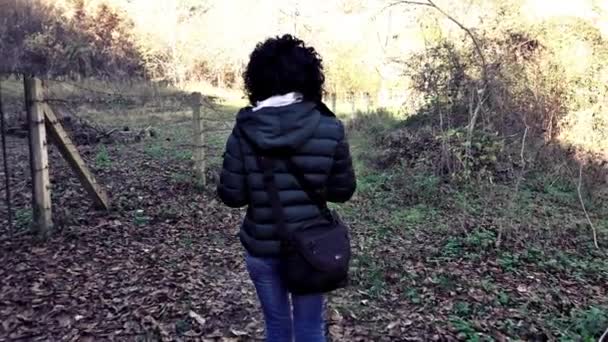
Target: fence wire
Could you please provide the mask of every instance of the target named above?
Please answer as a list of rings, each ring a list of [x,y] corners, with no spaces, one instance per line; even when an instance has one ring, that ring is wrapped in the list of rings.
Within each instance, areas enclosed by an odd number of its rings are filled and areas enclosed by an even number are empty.
[[[83,84],[67,81],[45,80],[44,102],[53,108],[78,150],[90,153],[110,144],[128,145],[134,143],[143,143],[137,151],[153,151],[158,145],[171,150],[176,155],[193,156],[196,148],[203,148],[207,167],[215,167],[221,158],[226,136],[231,132],[234,121],[233,113],[227,114],[212,96],[202,96],[195,104],[193,94],[153,86],[135,85],[130,88],[124,85],[101,87],[97,84]],[[33,218],[31,210],[32,185],[27,154],[28,144],[28,128],[21,80],[8,81],[12,91],[7,112],[2,84],[0,84],[0,107],[2,140],[2,189],[0,193],[2,200],[0,224],[0,240],[28,232]],[[202,146],[194,143],[193,106],[200,106],[204,129],[205,141]],[[59,156],[52,148],[49,152],[51,169],[56,168]],[[178,159],[183,162],[192,170],[193,161],[192,157]],[[54,210],[57,221],[64,221],[68,219],[60,216],[69,214]],[[80,185],[74,184],[76,191],[80,191]],[[61,177],[59,182],[67,180]]]

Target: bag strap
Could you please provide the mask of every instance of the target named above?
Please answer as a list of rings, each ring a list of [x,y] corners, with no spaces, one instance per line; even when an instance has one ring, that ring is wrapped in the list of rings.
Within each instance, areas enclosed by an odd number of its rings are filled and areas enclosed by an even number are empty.
[[[241,127],[237,125],[240,133],[254,151],[259,166],[266,172],[265,166],[270,168],[272,172],[273,163],[268,163],[268,159],[274,159],[283,160],[286,164],[288,170],[296,179],[298,183],[308,196],[320,210],[322,214],[329,212],[325,195],[316,190],[314,185],[307,179],[302,171],[301,171],[290,157],[284,158],[274,157],[274,158],[262,152],[247,135],[245,131]],[[270,179],[270,175],[268,175],[267,179]],[[261,160],[262,156],[265,160]],[[274,174],[272,179],[274,182]],[[276,188],[276,184],[272,187]]]
[[[280,201],[279,192],[275,180],[275,176],[273,171],[274,165],[274,159],[264,155],[255,144],[248,136],[242,127],[237,123],[235,128],[239,131],[240,135],[253,151],[258,165],[262,169],[264,188],[268,194],[272,212],[273,215],[276,219],[277,232],[280,239],[284,241],[290,241],[290,236],[287,227],[284,211]]]
[[[260,167],[263,171],[263,178],[264,186],[268,194],[271,205],[273,215],[276,219],[277,231],[280,238],[285,241],[289,241],[290,237],[287,228],[284,211],[280,201],[279,192],[275,180],[275,176],[273,170],[274,160],[256,153],[256,158]]]
[[[302,171],[296,165],[291,158],[285,159],[287,167],[289,171],[296,179],[299,184],[309,197],[315,204],[318,208],[323,216],[328,219],[332,217],[329,209],[327,205],[327,201],[325,196],[324,191],[320,192],[316,190],[314,185],[307,179]]]

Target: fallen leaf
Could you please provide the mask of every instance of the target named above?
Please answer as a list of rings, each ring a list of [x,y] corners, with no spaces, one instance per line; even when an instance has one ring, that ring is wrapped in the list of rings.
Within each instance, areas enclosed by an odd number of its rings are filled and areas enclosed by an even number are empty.
[[[199,325],[204,326],[205,326],[206,322],[206,320],[198,314],[195,312],[191,310],[190,312],[189,310],[189,316],[196,321]]]
[[[401,323],[398,321],[393,322],[389,323],[386,329],[388,330],[392,330],[393,329]]]
[[[335,322],[339,322],[343,320],[343,317],[340,313],[340,312],[335,309],[332,309],[330,312],[330,321]]]
[[[230,331],[232,334],[238,337],[247,336],[248,334],[247,332],[238,330],[236,329],[231,328]]]
[[[58,316],[57,315],[57,320],[60,326],[65,328],[70,326],[71,324],[71,319],[69,315],[67,314],[62,314]]]

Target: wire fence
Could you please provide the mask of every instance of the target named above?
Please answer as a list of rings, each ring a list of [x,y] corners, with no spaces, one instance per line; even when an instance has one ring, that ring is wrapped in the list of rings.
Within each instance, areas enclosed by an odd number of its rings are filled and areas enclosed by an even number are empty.
[[[179,160],[204,180],[208,175],[208,168],[217,164],[221,158],[225,138],[232,129],[233,113],[226,111],[216,98],[184,92],[148,84],[119,84],[103,85],[95,82],[79,83],[69,81],[45,80],[44,85],[44,104],[52,107],[76,148],[89,154],[100,146],[115,144],[123,145],[140,144],[142,153],[152,151],[156,148],[168,150],[177,155],[187,156]],[[28,158],[28,138],[30,130],[19,80],[5,81],[7,90],[0,86],[0,104],[2,143],[2,181],[0,215],[0,240],[29,232],[28,227],[36,220],[32,208],[32,174]],[[55,152],[51,157],[51,169],[58,156]],[[198,125],[195,114],[198,110],[201,114]],[[1,97],[6,92],[9,97]],[[203,140],[196,140],[198,135]]]

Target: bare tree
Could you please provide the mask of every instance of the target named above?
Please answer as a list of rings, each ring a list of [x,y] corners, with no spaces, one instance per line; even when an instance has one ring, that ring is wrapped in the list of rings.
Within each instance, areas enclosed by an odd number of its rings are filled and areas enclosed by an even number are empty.
[[[479,58],[482,69],[484,83],[487,83],[487,62],[483,51],[480,43],[476,36],[471,29],[467,27],[455,18],[440,7],[432,0],[426,0],[426,2],[416,1],[407,1],[397,1],[390,4],[384,7],[383,11],[391,7],[402,5],[406,5],[427,6],[432,8],[436,10],[448,19],[454,23],[466,33],[472,40]]]

